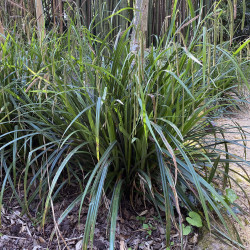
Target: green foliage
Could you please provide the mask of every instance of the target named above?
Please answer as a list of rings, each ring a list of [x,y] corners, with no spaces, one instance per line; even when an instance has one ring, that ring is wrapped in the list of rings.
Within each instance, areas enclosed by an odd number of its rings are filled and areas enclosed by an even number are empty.
[[[187,225],[189,226],[185,226],[183,223],[182,226],[183,235],[186,236],[190,234],[192,230],[191,226]]]
[[[33,203],[38,197],[41,201],[38,208],[42,215],[42,226],[46,223],[47,215],[50,211],[52,203],[63,194],[62,190],[69,185],[79,186],[80,194],[61,215],[56,221],[59,225],[75,206],[79,205],[79,220],[82,207],[90,200],[84,234],[83,245],[84,250],[93,240],[95,226],[99,207],[102,203],[103,193],[110,201],[109,216],[108,220],[110,228],[110,249],[114,249],[117,216],[121,200],[129,196],[132,204],[136,203],[135,193],[155,206],[156,211],[163,210],[165,214],[167,246],[170,246],[171,221],[176,221],[176,211],[181,219],[181,206],[188,211],[200,210],[200,215],[190,211],[188,221],[191,225],[202,226],[201,217],[211,230],[215,228],[214,214],[219,218],[226,231],[216,225],[217,232],[224,236],[231,237],[224,216],[226,210],[238,222],[238,218],[227,203],[211,184],[219,172],[226,184],[230,178],[230,163],[247,162],[228,151],[227,144],[234,143],[216,136],[226,134],[225,129],[211,124],[212,117],[222,107],[234,106],[235,102],[226,95],[235,85],[231,83],[239,79],[249,85],[234,55],[226,49],[226,44],[214,46],[207,42],[209,29],[202,27],[211,16],[207,16],[204,20],[199,19],[194,27],[194,36],[178,44],[175,40],[180,33],[180,28],[176,27],[174,16],[166,40],[162,37],[157,45],[145,50],[142,40],[137,54],[130,52],[129,28],[113,39],[111,31],[104,39],[98,37],[85,27],[78,27],[72,23],[67,33],[60,35],[53,32],[48,33],[41,45],[36,38],[35,31],[30,42],[23,41],[16,30],[10,33],[1,47],[2,59],[0,63],[0,124],[1,128],[0,143],[0,170],[3,175],[0,204],[7,184],[12,188],[15,197],[25,213],[35,220],[30,213]],[[16,190],[18,182],[23,182],[23,197]],[[151,225],[144,223],[146,231],[152,231]],[[205,56],[210,49],[216,53]],[[196,203],[191,201],[190,196],[195,198]],[[216,61],[212,66],[210,59]],[[185,234],[189,228],[185,227]],[[225,146],[224,151],[220,146]]]
[[[237,1],[231,1],[225,0],[221,2],[221,7],[223,11],[222,20],[227,30],[230,22],[227,21],[231,18],[229,18],[229,8],[230,2],[234,2],[232,4],[232,19],[234,30],[233,29],[234,36],[238,38],[237,40],[243,40],[249,36],[250,28],[250,21],[249,17],[250,13],[250,2],[245,0]],[[228,38],[229,38],[229,34],[226,32],[223,34]]]
[[[150,224],[151,223],[147,224],[143,223],[143,229],[146,230],[147,233],[150,237],[151,235],[153,230],[157,229]]]
[[[202,222],[201,218],[199,214],[193,211],[189,212],[189,217],[186,217],[187,222],[191,225],[197,227],[202,227]]]
[[[225,197],[229,203],[234,203],[238,198],[238,197],[234,190],[233,190],[229,188],[227,189],[226,190],[226,195]]]
[[[171,242],[170,245],[173,246],[174,246],[174,242]],[[170,247],[167,247],[166,250],[170,250]]]
[[[142,216],[137,216],[136,219],[143,222],[146,220],[146,217]]]

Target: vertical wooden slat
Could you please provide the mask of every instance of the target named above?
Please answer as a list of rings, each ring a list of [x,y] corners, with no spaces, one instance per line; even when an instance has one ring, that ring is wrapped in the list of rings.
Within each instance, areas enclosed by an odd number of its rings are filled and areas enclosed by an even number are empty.
[[[148,31],[147,46],[149,46],[152,42],[152,33],[153,17],[153,0],[150,0],[149,3],[148,18]]]
[[[149,0],[136,0],[136,3],[135,8],[140,11],[136,11],[134,19],[134,27],[131,40],[131,49],[132,51],[136,51],[137,50],[140,43],[139,40],[139,33],[137,32],[141,31],[145,42],[145,38],[147,33],[148,23],[148,12]]]
[[[63,11],[62,0],[59,0],[59,4],[58,2],[59,8],[59,16],[60,28],[60,32],[62,35],[63,31]]]
[[[35,1],[36,7],[36,12],[37,26],[40,39],[40,41],[41,43],[45,36],[45,22],[44,15],[43,11],[42,0],[37,0]]]
[[[52,6],[53,20],[54,28],[56,25],[56,0],[52,0],[53,2],[52,1]]]
[[[80,7],[81,9],[82,21],[84,25],[88,27],[88,20],[87,22],[88,18],[87,5],[87,3],[86,2],[88,1],[84,1],[82,2],[81,3]]]
[[[158,0],[156,2],[156,8],[155,6],[156,10],[156,31],[157,33],[156,34],[158,35],[160,31],[160,14],[159,16],[160,8],[160,1]]]
[[[129,6],[133,7],[134,3],[139,0],[73,0],[69,2],[73,8],[77,7],[81,16],[80,23],[88,27],[93,19],[94,15],[98,13],[98,17],[95,21],[95,24],[101,21],[114,11],[114,8],[120,3],[116,11],[122,8]],[[168,19],[166,17],[172,14],[171,7],[174,1],[168,0],[147,0],[149,4],[148,20],[147,29],[147,44],[149,45],[152,39],[152,35],[162,36],[166,32]],[[63,32],[63,25],[64,21],[63,16],[63,6],[64,0],[39,0],[45,6],[43,16],[46,16],[46,23],[54,23],[54,26],[59,25],[59,32]],[[206,1],[200,0],[179,0],[178,5],[179,13],[176,19],[176,25],[179,25],[186,18],[189,13],[188,5],[193,5],[193,9],[195,10],[202,6],[204,2],[207,9],[209,9],[215,1],[210,0]],[[7,0],[0,0],[1,11],[7,10],[8,15],[18,15],[25,16],[27,12],[20,8],[16,7]],[[27,9],[34,17],[37,16],[36,9],[36,0],[14,0],[14,2]],[[123,18],[117,15],[118,16],[113,17],[113,27],[119,27],[123,30],[128,26],[128,22]],[[96,34],[107,34],[111,28],[109,22],[102,22],[95,30]],[[236,8],[237,0],[228,0],[229,4],[229,9],[233,8],[233,19],[236,15]],[[133,11],[125,11],[120,13],[132,20],[134,15]],[[233,22],[230,19],[230,33],[232,33]],[[187,33],[187,26],[182,31],[183,34]],[[27,24],[32,19],[31,15],[27,20]],[[72,12],[72,18],[75,18],[73,16],[76,12]],[[242,0],[244,7],[246,1]],[[20,20],[15,18],[10,21]],[[217,38],[212,37],[211,41]],[[241,27],[244,27],[244,21]],[[116,35],[115,31],[113,35]],[[145,0],[140,0],[142,2]]]
[[[5,41],[4,37],[5,37],[4,33],[5,34],[3,25],[0,19],[0,42],[4,42]]]
[[[5,39],[4,36],[5,38],[4,33],[4,28],[0,19],[0,44],[4,42],[5,40]],[[2,58],[2,53],[0,50],[0,61]]]
[[[130,10],[129,13],[129,18],[132,23],[133,17],[133,10]],[[129,0],[129,7],[133,8],[133,0]],[[151,1],[152,1],[153,0],[151,0]]]
[[[122,18],[124,17],[120,17],[120,21],[119,19],[120,25],[122,30],[125,30],[127,26],[127,22],[126,19],[124,19],[127,18],[128,18],[128,14],[127,12],[129,11],[125,11],[121,12],[121,15],[125,17],[125,18]],[[128,6],[128,1],[126,0],[122,0],[120,4],[120,9],[127,8]]]

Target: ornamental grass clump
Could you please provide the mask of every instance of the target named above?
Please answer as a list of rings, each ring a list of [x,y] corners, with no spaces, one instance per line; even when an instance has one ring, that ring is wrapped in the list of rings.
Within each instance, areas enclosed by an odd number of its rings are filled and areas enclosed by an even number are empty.
[[[145,50],[142,37],[137,53],[131,53],[129,35],[130,27],[113,40],[110,33],[102,40],[85,27],[77,27],[73,23],[65,34],[59,35],[50,31],[41,44],[34,34],[30,44],[14,39],[15,34],[9,34],[2,46],[0,106],[0,124],[1,128],[0,143],[2,181],[1,202],[7,183],[11,186],[15,196],[25,213],[31,217],[30,208],[37,197],[41,198],[40,209],[42,215],[41,224],[44,225],[52,204],[65,185],[78,184],[81,193],[56,221],[59,225],[76,205],[80,205],[79,214],[89,198],[89,205],[83,240],[83,249],[87,249],[89,241],[93,241],[94,232],[98,211],[104,194],[109,200],[110,249],[114,249],[117,216],[120,201],[130,199],[131,204],[136,203],[135,193],[155,206],[157,211],[165,210],[166,234],[167,246],[170,246],[170,232],[172,221],[176,225],[182,238],[183,220],[182,209],[198,212],[203,220],[203,224],[215,233],[229,239],[235,244],[242,245],[233,240],[225,216],[229,213],[235,221],[240,222],[231,207],[218,192],[212,184],[215,177],[220,178],[227,183],[230,178],[230,163],[244,161],[229,151],[227,145],[232,142],[215,137],[217,133],[224,134],[223,128],[217,127],[211,120],[221,106],[236,104],[223,99],[223,93],[233,86],[219,87],[230,78],[239,76],[247,83],[243,73],[232,54],[218,45],[216,48],[206,42],[207,29],[203,27],[204,21],[200,20],[192,37],[188,44],[183,45],[175,41],[179,31],[170,30],[167,36],[160,39],[157,45]],[[215,65],[207,64],[207,52],[209,48],[216,51]],[[23,183],[23,197],[16,190],[19,182]],[[216,225],[219,218],[223,227]],[[224,150],[217,145],[225,146]]]

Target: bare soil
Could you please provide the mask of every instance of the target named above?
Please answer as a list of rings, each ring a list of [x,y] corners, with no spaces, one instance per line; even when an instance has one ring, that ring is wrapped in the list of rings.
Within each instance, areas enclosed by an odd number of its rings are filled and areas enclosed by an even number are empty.
[[[239,205],[243,210],[244,214],[239,212],[237,215],[242,223],[242,227],[238,223],[234,223],[234,227],[235,226],[246,249],[250,249],[250,205],[248,200],[245,195],[246,194],[250,199],[250,184],[249,180],[250,172],[250,165],[244,164],[238,165],[234,164],[230,166],[231,170],[229,174],[230,174],[244,190],[245,194],[242,191],[232,180],[229,187],[235,190],[239,198],[234,202]],[[235,127],[239,125],[244,133],[245,138],[242,138],[243,132],[241,136],[241,134],[237,128],[231,129],[230,130],[231,133],[227,133],[225,139],[230,141],[234,141],[239,143],[239,145],[229,144],[229,151],[236,155],[244,158],[250,164],[250,106],[246,106],[244,111],[239,112],[235,115],[228,117],[224,117],[215,121],[218,126],[231,127]],[[197,250],[223,250],[238,249],[240,248],[231,247],[227,245],[220,241],[208,232],[203,235],[203,236],[196,247]],[[245,139],[243,144],[242,139]],[[241,174],[242,176],[238,175]]]
[[[250,164],[250,109],[248,108],[245,112],[239,113],[236,117],[220,119],[218,123],[222,125],[223,124],[227,124],[232,125],[239,124],[243,130],[245,135],[245,149],[244,151],[243,143],[239,142],[242,146],[242,147],[235,145],[229,145],[229,150],[235,154],[246,159]],[[236,202],[240,207],[244,209],[244,210],[248,216],[239,215],[243,225],[241,228],[240,225],[236,224],[235,225],[237,228],[243,242],[246,248],[246,249],[250,249],[250,209],[249,204],[244,194],[240,188],[233,182],[231,182],[232,188],[236,191],[239,198]],[[249,180],[250,172],[250,166],[245,164],[239,166],[235,165],[231,168],[236,172],[231,172],[231,176],[233,176],[243,189],[250,199],[250,183],[245,179]],[[229,140],[242,140],[242,137],[237,133],[234,134],[232,133],[227,135]],[[242,175],[242,177],[238,175],[238,173]],[[242,178],[245,177],[246,179]]]

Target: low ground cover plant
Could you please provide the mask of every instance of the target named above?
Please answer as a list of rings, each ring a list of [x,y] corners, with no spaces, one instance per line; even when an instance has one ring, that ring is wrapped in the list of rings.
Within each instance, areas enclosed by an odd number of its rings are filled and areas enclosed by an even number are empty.
[[[182,27],[169,30],[167,36],[159,40],[158,45],[145,49],[142,37],[137,53],[131,53],[129,34],[132,27],[118,34],[114,40],[109,33],[104,39],[100,39],[84,26],[78,27],[73,22],[67,32],[60,35],[52,31],[47,34],[43,41],[39,41],[35,30],[29,42],[23,40],[17,31],[8,34],[1,46],[0,79],[1,83],[0,100],[0,156],[1,186],[0,207],[7,183],[11,186],[15,197],[25,212],[31,217],[32,202],[39,197],[41,201],[39,208],[42,214],[41,224],[44,225],[51,206],[65,186],[74,184],[79,186],[80,194],[56,221],[59,225],[75,205],[80,205],[79,214],[87,202],[89,206],[83,240],[83,249],[87,249],[88,243],[92,242],[98,210],[104,196],[109,200],[110,249],[114,249],[117,217],[121,200],[130,200],[131,204],[136,203],[135,192],[139,198],[145,199],[156,207],[156,211],[165,211],[166,235],[167,246],[170,247],[170,231],[172,224],[178,228],[181,238],[188,234],[187,229],[188,224],[198,227],[204,225],[215,233],[231,240],[231,243],[241,246],[241,242],[234,241],[226,220],[227,213],[236,221],[240,222],[228,201],[219,192],[229,193],[225,189],[230,179],[230,164],[245,161],[227,150],[230,142],[224,136],[224,128],[219,127],[211,121],[221,107],[236,105],[226,94],[236,86],[232,83],[240,78],[247,87],[247,81],[233,53],[226,49],[226,44],[214,46],[206,41],[206,36],[209,31],[204,24],[206,20],[199,20],[191,38],[183,43],[175,41]],[[213,181],[220,178],[224,184],[222,188]],[[21,183],[23,189],[22,196],[16,189]],[[185,217],[182,212],[183,208],[190,213]],[[210,50],[212,59],[207,57]],[[151,226],[145,229],[150,232]],[[219,219],[222,227],[217,224]],[[216,136],[222,134],[222,139]]]

